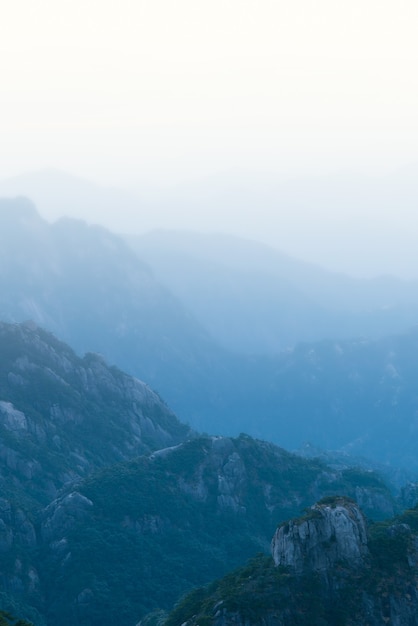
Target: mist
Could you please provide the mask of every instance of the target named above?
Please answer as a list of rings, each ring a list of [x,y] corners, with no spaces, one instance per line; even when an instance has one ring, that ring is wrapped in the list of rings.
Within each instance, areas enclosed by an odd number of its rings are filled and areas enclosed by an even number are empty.
[[[43,218],[52,222],[64,216],[70,216],[104,226],[114,232],[122,234],[143,234],[154,229],[228,234],[261,242],[293,257],[319,265],[329,270],[363,278],[391,275],[410,280],[418,278],[418,250],[416,246],[418,187],[415,166],[381,176],[339,175],[298,178],[278,181],[269,176],[260,177],[246,172],[234,172],[192,182],[162,187],[154,186],[109,187],[55,170],[44,170],[10,178],[0,182],[0,195],[12,197],[20,194],[32,198]]]
[[[201,624],[377,624],[418,625],[418,331],[418,72],[418,2],[381,0],[204,0],[16,0],[2,3],[0,49],[0,496],[0,624],[31,626],[111,626]]]
[[[318,3],[302,0],[290,5],[279,2],[200,2],[159,0],[153,3],[122,1],[116,10],[112,3],[41,1],[35,4],[23,0],[9,5],[3,13],[3,31],[1,40],[0,193],[30,195],[46,219],[68,215],[99,223],[117,232],[143,232],[156,228],[224,232],[265,242],[291,255],[361,277],[389,273],[406,278],[417,277],[414,237],[416,226],[418,131],[416,123],[418,46],[414,26],[418,17],[416,4],[408,1],[395,8],[392,3],[372,0],[341,5],[325,0]]]

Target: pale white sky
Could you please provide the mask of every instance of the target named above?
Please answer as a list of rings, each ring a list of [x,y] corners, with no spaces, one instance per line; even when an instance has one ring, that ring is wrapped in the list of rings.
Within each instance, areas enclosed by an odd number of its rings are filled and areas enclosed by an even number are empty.
[[[101,215],[91,205],[87,217],[118,230],[141,230],[163,225],[229,231],[267,241],[290,253],[338,268],[375,273],[385,270],[418,277],[417,227],[418,169],[418,1],[409,0],[145,0],[0,0],[0,179],[43,168],[56,168],[98,183],[134,189],[144,201],[142,212],[122,206]],[[61,213],[54,197],[49,202],[50,215]]]
[[[124,184],[138,181],[162,184],[202,177],[232,168],[267,172],[279,176],[324,173],[347,168],[377,173],[418,159],[418,3],[414,0],[286,0],[111,0],[0,0],[0,178],[38,168],[55,167],[102,182]]]

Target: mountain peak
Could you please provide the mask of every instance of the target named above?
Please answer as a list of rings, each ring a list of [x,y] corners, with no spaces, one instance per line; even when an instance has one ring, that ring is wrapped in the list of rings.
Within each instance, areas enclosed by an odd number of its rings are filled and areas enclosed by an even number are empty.
[[[277,530],[272,541],[272,553],[275,564],[289,567],[296,573],[302,573],[310,571],[325,571],[335,565],[337,561],[341,561],[350,566],[357,567],[363,563],[364,558],[368,555],[366,523],[364,517],[357,504],[349,498],[343,497],[333,497],[324,499],[310,508],[305,515],[301,518],[284,523]]]

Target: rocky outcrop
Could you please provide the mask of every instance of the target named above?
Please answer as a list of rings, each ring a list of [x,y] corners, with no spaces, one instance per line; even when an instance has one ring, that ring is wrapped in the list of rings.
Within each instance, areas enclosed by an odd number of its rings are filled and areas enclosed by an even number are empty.
[[[333,567],[337,562],[341,562],[352,567],[360,567],[368,554],[367,541],[367,532],[364,517],[356,503],[346,498],[333,498],[317,504],[310,508],[304,517],[284,523],[277,530],[272,541],[272,555],[276,565],[289,567],[293,571],[298,574],[309,571],[326,571]]]
[[[310,626],[315,623],[324,626],[418,626],[418,509],[410,510],[391,521],[378,523],[367,528],[362,512],[351,499],[335,496],[318,503],[309,509],[304,516],[281,525],[275,534],[272,543],[272,559],[261,556],[206,589],[197,590],[184,599],[163,622],[165,626],[259,626]]]
[[[201,448],[200,458],[195,457],[187,472],[177,478],[179,489],[204,503],[215,496],[219,511],[227,511],[245,515],[254,508],[254,498],[258,503],[258,513],[276,521],[296,513],[313,502],[330,494],[339,492],[357,501],[358,495],[361,502],[366,504],[367,515],[373,519],[387,518],[394,514],[394,501],[389,491],[377,474],[370,472],[331,469],[315,461],[308,466],[298,457],[270,443],[252,439],[246,435],[240,435],[239,439],[217,436],[202,438],[195,444]],[[151,458],[158,459],[179,456],[189,457],[192,444],[187,443],[153,453]],[[369,482],[368,486],[358,488],[358,481],[366,478]],[[301,483],[297,476],[306,472],[305,479]]]
[[[65,535],[74,527],[77,522],[83,519],[88,515],[93,504],[90,500],[76,491],[73,491],[67,495],[54,501],[45,509],[41,529],[42,537],[43,541],[48,542],[58,538],[65,539]]]
[[[0,376],[0,463],[13,475],[15,483],[44,503],[57,495],[58,489],[86,475],[98,467],[132,458],[140,454],[185,440],[191,433],[188,427],[180,423],[156,393],[141,381],[126,374],[114,367],[109,367],[101,356],[89,353],[82,360],[66,345],[32,323],[8,324],[0,322],[0,352],[2,356]]]

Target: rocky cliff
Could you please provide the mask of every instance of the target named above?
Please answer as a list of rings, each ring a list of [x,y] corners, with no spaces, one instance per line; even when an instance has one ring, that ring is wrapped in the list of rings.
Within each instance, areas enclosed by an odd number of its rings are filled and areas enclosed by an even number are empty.
[[[0,461],[0,481],[8,477],[15,486],[24,488],[24,493],[46,503],[60,487],[81,477],[101,466],[135,457],[139,454],[178,443],[190,435],[190,430],[180,422],[156,394],[143,382],[107,365],[99,355],[88,354],[82,360],[65,344],[32,323],[15,324],[0,323]]]
[[[279,527],[272,540],[272,555],[276,566],[283,566],[298,574],[311,571],[327,571],[339,562],[355,568],[362,565],[368,553],[366,522],[357,504],[345,498],[331,498],[329,504],[327,501],[314,505],[303,518],[287,522]]]
[[[418,509],[410,510],[395,520],[366,527],[364,518],[356,503],[346,498],[328,498],[312,507],[304,516],[281,525],[275,534],[272,543],[272,559],[257,557],[246,566],[207,588],[198,589],[184,599],[162,623],[166,626],[233,626],[338,626],[418,626]]]

